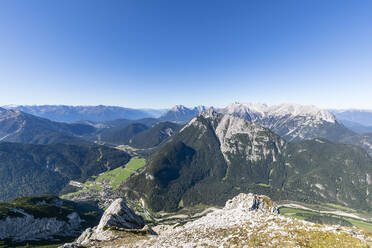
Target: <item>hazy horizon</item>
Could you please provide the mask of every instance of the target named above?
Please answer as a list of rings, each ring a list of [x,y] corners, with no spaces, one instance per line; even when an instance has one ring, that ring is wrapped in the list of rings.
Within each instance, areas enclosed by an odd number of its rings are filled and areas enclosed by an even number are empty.
[[[80,107],[96,107],[100,106],[109,107],[119,107],[132,109],[145,110],[155,110],[159,111],[168,110],[178,105],[181,105],[191,109],[200,106],[209,107],[222,108],[226,107],[231,104],[235,103],[237,102],[232,102],[228,104],[221,106],[212,106],[214,105],[208,106],[199,104],[195,105],[190,105],[178,104],[170,106],[160,108],[142,107],[138,108],[134,107],[117,105],[106,105],[102,104],[92,105],[79,105],[57,104],[24,104],[26,105],[18,104],[14,104],[0,105],[0,107],[5,108],[13,108],[22,106],[27,107],[31,107],[36,106],[40,107],[45,106],[57,106]],[[284,102],[277,104],[256,103],[252,102],[239,102],[237,103],[246,104],[263,104],[271,106],[274,105],[288,104],[292,104],[306,106],[314,106],[321,109],[332,111],[345,111],[349,110],[360,111],[368,111],[368,112],[372,111],[372,108],[369,109],[367,108],[324,108],[320,107],[315,104],[302,104],[291,102]]]

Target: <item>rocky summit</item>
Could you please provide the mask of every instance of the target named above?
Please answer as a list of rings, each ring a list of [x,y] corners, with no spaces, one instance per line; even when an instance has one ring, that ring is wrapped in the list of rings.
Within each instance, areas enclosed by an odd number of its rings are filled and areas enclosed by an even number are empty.
[[[153,227],[157,234],[149,232],[139,232],[135,233],[128,230],[118,230],[108,229],[102,232],[106,234],[106,239],[93,239],[82,241],[80,237],[75,244],[67,244],[61,247],[99,247],[152,247],[156,248],[165,247],[371,247],[372,239],[357,229],[338,226],[320,225],[280,215],[276,204],[268,196],[241,193],[232,199],[227,201],[224,207],[220,209],[215,209],[204,216],[190,221],[183,225],[158,225]],[[117,206],[122,206],[123,201],[117,200],[105,212],[106,217]]]
[[[124,199],[119,198],[114,201],[107,209],[104,213],[97,227],[86,229],[77,240],[78,244],[88,245],[93,242],[100,241],[104,241],[116,239],[119,237],[115,232],[136,232],[138,229],[138,232],[148,230],[146,226],[144,229],[145,224],[143,219],[135,214],[126,204]],[[63,247],[69,247],[75,244],[67,244]]]

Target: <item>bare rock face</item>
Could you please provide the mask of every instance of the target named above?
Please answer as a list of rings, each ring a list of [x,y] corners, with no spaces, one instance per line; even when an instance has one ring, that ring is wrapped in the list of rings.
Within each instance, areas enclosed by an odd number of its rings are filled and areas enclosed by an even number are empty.
[[[224,208],[225,210],[240,209],[245,209],[251,211],[258,210],[264,212],[275,213],[279,214],[279,211],[276,205],[272,200],[272,199],[266,196],[262,195],[257,195],[250,193],[248,194],[242,193],[239,194],[232,199],[227,201]]]
[[[58,247],[61,248],[85,248],[84,246],[78,243],[68,243],[64,244],[65,245]]]
[[[90,238],[93,234],[95,230],[96,229],[91,228],[87,228],[79,237],[76,241],[77,244],[81,243],[88,242]],[[62,246],[58,248],[62,248],[65,246]],[[64,245],[68,245],[70,244],[66,244]]]
[[[105,230],[111,227],[117,228],[134,229],[140,229],[144,227],[144,223],[143,219],[135,214],[134,211],[129,208],[126,204],[124,199],[119,198],[114,201],[107,209],[104,213],[97,228],[97,232]]]
[[[84,245],[89,244],[96,241],[106,241],[111,240],[119,238],[118,237],[117,233],[113,232],[113,230],[132,232],[136,231],[146,233],[150,233],[147,229],[144,221],[141,217],[136,215],[126,204],[124,199],[120,198],[111,203],[111,204],[104,213],[100,221],[99,225],[93,228],[89,228],[84,231],[77,240],[76,242]]]
[[[13,209],[13,212],[16,212],[20,217],[14,217],[8,216],[4,219],[0,221],[0,239],[4,239],[9,238],[15,241],[20,241],[36,239],[50,239],[53,235],[68,236],[74,233],[79,232],[80,225],[82,221],[79,216],[75,211],[67,216],[68,221],[59,220],[55,217],[51,218],[36,218],[32,215],[27,213],[20,209]]]

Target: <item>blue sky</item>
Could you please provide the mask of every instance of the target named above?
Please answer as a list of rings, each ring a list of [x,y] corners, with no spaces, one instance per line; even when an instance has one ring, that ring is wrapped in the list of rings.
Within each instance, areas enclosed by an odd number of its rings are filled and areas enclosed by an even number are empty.
[[[315,105],[326,108],[372,108],[372,1],[312,0],[252,0],[248,1],[194,0],[183,1],[145,0],[98,1],[88,0],[41,1],[37,0],[1,0],[0,5],[0,105],[11,104],[27,104],[112,105],[160,108],[180,104],[191,106],[201,104],[206,105],[223,106],[233,102],[256,102],[272,104],[287,102]]]

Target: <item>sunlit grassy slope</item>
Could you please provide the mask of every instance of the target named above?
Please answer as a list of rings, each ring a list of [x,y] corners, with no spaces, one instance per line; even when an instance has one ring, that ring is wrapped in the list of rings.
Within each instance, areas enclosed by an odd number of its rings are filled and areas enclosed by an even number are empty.
[[[77,195],[81,193],[87,192],[90,190],[100,190],[103,181],[108,180],[111,187],[114,191],[117,186],[124,182],[127,178],[137,170],[145,166],[146,160],[143,158],[134,157],[124,166],[116,168],[116,169],[103,173],[96,177],[93,177],[94,180],[89,180],[83,184],[83,188],[81,190],[74,192],[61,196],[63,198],[69,196]]]
[[[106,179],[110,181],[111,183],[112,188],[115,189],[119,184],[123,182],[132,174],[137,170],[141,168],[145,165],[146,161],[144,158],[133,158],[124,166],[126,167],[119,167],[115,169],[102,174],[98,176],[95,180],[97,182],[101,182]]]

